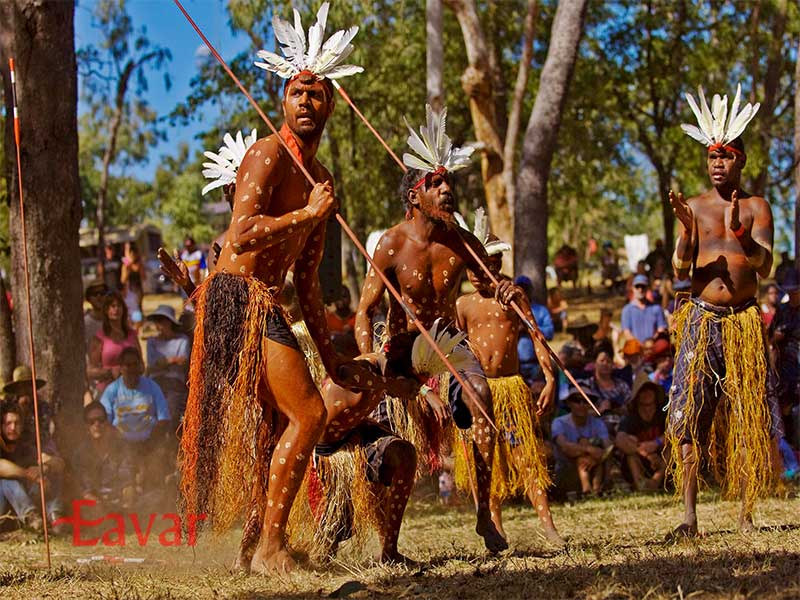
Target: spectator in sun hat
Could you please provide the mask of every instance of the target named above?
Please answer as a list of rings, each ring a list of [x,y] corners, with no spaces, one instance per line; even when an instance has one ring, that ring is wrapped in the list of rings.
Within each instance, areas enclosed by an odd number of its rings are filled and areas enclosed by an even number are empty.
[[[26,365],[19,365],[13,370],[12,381],[3,384],[2,391],[6,400],[15,402],[19,409],[19,413],[23,421],[25,436],[33,440],[35,429],[35,415],[33,403],[33,378],[31,369]],[[49,439],[52,434],[51,408],[49,403],[40,393],[38,397],[39,403],[39,419],[40,431],[43,442]],[[46,381],[37,377],[36,382],[36,391],[40,390],[46,385]]]

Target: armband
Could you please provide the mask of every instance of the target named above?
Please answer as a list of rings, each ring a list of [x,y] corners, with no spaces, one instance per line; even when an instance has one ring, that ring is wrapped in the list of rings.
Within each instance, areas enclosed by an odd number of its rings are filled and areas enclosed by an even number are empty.
[[[692,264],[692,260],[683,261],[679,259],[675,253],[672,260],[672,266],[678,271],[684,270],[689,268]]]
[[[424,384],[420,387],[419,392],[419,394],[424,397],[429,391],[433,391],[431,387],[426,384]]]

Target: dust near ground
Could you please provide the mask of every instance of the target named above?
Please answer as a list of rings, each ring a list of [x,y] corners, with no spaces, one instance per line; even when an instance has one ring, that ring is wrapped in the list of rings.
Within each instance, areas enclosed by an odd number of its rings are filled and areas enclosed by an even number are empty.
[[[459,507],[441,508],[430,493],[413,498],[398,544],[401,551],[421,563],[415,568],[381,566],[343,546],[338,559],[327,568],[303,570],[289,576],[268,578],[235,574],[228,568],[234,557],[238,531],[234,531],[218,541],[202,536],[194,549],[185,546],[168,548],[159,546],[156,534],[170,525],[157,518],[148,544],[141,548],[129,524],[125,547],[73,547],[68,539],[56,539],[53,544],[53,567],[49,572],[42,566],[44,545],[31,534],[11,532],[0,543],[0,593],[3,598],[216,598],[249,599],[342,597],[355,598],[501,598],[505,600],[520,598],[800,598],[800,499],[768,499],[757,507],[755,533],[744,535],[735,531],[737,506],[710,493],[702,494],[699,514],[702,538],[673,544],[664,542],[664,535],[679,522],[680,510],[670,497],[635,495],[592,500],[572,505],[554,505],[554,516],[561,533],[569,538],[569,546],[561,552],[549,548],[541,535],[532,509],[521,504],[508,507],[505,516],[512,549],[495,558],[487,555],[473,531],[473,513],[464,500]],[[140,564],[110,564],[106,559],[78,565],[78,560],[98,556],[146,559]],[[368,551],[378,549],[376,539]]]

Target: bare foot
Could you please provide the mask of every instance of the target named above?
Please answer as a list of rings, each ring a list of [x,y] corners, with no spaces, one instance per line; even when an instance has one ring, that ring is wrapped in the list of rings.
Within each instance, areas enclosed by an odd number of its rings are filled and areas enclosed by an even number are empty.
[[[259,547],[253,557],[250,566],[250,570],[251,574],[256,574],[265,575],[277,573],[282,574],[288,573],[296,568],[297,564],[286,548],[282,548],[270,554],[262,552]]]
[[[479,519],[476,528],[476,533],[484,538],[485,547],[493,554],[499,553],[508,548],[508,544],[506,540],[497,530],[493,522],[489,519]]]
[[[738,523],[739,533],[746,533],[748,534],[756,531],[751,514],[744,515],[740,515]]]
[[[543,528],[543,532],[549,544],[553,546],[558,548],[562,548],[566,546],[567,542],[560,535],[555,528]]]
[[[232,571],[238,572],[249,573],[251,568],[252,554],[248,553],[240,552],[236,558],[232,566]]]
[[[682,539],[693,538],[698,535],[698,531],[696,523],[682,523],[666,536],[665,541],[677,541]]]

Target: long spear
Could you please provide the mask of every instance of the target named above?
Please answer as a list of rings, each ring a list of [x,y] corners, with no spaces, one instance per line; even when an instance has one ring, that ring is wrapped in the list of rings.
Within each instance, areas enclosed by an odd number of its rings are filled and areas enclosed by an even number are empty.
[[[32,321],[30,281],[28,264],[27,241],[23,194],[20,142],[20,131],[17,101],[14,59],[9,57],[9,64],[12,94],[13,112],[13,122],[18,178],[20,218],[22,241],[25,289],[27,299],[26,310],[32,379],[35,433],[36,439],[37,462],[39,471],[39,483],[47,566],[49,570],[51,567],[51,556],[49,542],[41,444],[38,392],[36,383],[37,379],[37,372]]]
[[[401,295],[383,272],[374,262],[355,234],[341,215],[337,211],[334,216],[344,231],[380,278],[411,320],[417,327],[420,333],[441,359],[450,372],[466,392],[493,428],[497,431],[497,427],[482,406],[480,399],[472,387],[458,373],[433,339],[425,327],[403,300]],[[180,0],[173,0],[179,9],[208,48],[250,103],[278,140],[285,148],[292,159],[308,181],[313,185],[317,183],[274,126],[271,121],[204,34],[182,5]]]
[[[537,325],[526,317],[516,302],[512,301],[510,305],[518,316],[531,332],[543,345],[554,362],[564,373],[568,379],[600,417],[600,412],[566,367],[561,359],[549,345]],[[405,173],[408,169],[405,165],[363,114],[338,82],[334,79],[332,83],[348,105],[349,105],[378,140],[394,160]],[[463,244],[472,257],[496,287],[500,283],[484,262],[469,244],[461,237]]]

